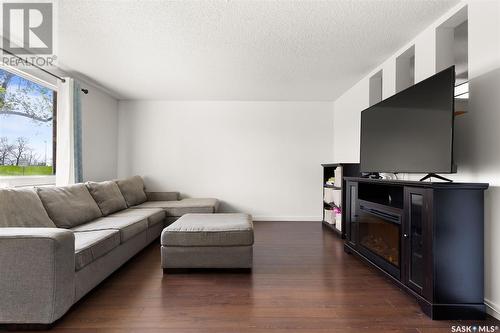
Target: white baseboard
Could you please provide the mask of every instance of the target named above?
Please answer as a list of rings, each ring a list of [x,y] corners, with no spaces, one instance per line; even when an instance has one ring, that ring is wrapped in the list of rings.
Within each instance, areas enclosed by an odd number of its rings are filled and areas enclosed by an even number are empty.
[[[486,299],[484,299],[484,302],[486,306],[487,313],[492,316],[500,320],[500,306],[494,303],[490,300]]]
[[[287,222],[303,221],[312,222],[319,222],[322,220],[322,216],[253,216],[253,221],[258,221]]]

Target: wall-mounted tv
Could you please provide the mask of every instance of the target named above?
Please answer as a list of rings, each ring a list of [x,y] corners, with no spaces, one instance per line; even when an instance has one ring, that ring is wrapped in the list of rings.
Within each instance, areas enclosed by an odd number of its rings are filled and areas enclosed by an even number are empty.
[[[362,172],[421,173],[453,173],[456,169],[453,162],[454,102],[455,68],[452,66],[423,81],[416,84],[368,108],[361,113],[361,138],[360,163]]]

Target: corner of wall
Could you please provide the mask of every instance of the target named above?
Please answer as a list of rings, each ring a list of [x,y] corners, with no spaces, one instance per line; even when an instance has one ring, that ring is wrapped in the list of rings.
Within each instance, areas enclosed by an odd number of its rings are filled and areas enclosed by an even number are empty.
[[[116,178],[117,174],[118,125],[118,100],[107,92],[98,87],[86,85],[89,89],[89,93],[82,98],[82,121],[83,151],[83,165],[84,179],[98,181]]]

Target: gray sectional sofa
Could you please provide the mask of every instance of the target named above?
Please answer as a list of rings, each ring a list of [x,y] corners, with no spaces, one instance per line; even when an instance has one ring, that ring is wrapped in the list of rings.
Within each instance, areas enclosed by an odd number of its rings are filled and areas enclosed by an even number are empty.
[[[133,256],[159,236],[164,227],[186,213],[216,213],[219,202],[215,199],[180,199],[178,192],[146,192],[142,178],[137,176],[126,179],[96,183],[92,182],[62,187],[44,187],[33,189],[0,189],[0,324],[51,324],[67,312],[70,307]]]

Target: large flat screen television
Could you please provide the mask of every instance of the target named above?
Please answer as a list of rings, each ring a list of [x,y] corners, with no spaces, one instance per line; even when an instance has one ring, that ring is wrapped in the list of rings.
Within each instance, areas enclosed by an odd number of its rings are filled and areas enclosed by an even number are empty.
[[[453,160],[454,102],[455,70],[453,66],[390,97],[361,112],[361,139],[360,162],[362,172],[421,173],[452,173],[456,171]]]

